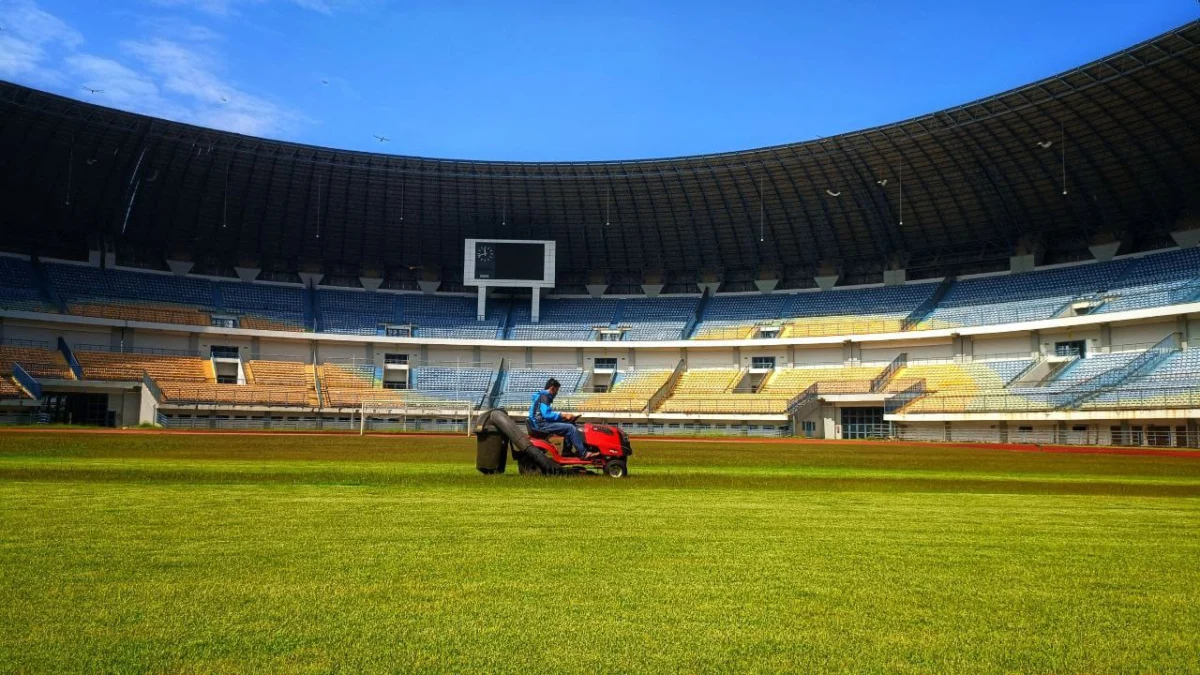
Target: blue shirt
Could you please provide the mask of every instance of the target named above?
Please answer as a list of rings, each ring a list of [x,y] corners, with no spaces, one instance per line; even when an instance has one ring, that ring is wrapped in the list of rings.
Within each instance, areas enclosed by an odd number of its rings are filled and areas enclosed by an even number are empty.
[[[540,428],[543,423],[561,421],[561,414],[551,408],[555,397],[547,390],[542,390],[533,394],[531,398],[531,404],[528,415],[528,419],[530,427],[536,429]]]

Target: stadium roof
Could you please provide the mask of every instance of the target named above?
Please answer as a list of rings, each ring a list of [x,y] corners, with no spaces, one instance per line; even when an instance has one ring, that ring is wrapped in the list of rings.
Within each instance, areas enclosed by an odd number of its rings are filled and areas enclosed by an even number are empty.
[[[731,153],[632,161],[531,163],[435,159],[342,151],[242,136],[121,112],[6,83],[0,84],[0,140],[2,169],[0,248],[72,257],[103,240],[146,259],[188,255],[207,268],[253,262],[267,269],[356,273],[361,267],[411,276],[412,268],[441,268],[448,279],[461,272],[462,240],[469,237],[554,238],[559,244],[559,267],[633,274],[652,268],[683,276],[705,270],[748,274],[765,267],[782,271],[785,286],[806,286],[822,262],[839,266],[844,282],[878,281],[888,263],[909,267],[910,277],[1002,267],[1018,242],[1041,241],[1050,260],[1080,259],[1098,234],[1124,237],[1131,250],[1170,244],[1169,233],[1200,187],[1200,22],[1195,22],[1066,73],[995,96],[901,122],[818,140]]]

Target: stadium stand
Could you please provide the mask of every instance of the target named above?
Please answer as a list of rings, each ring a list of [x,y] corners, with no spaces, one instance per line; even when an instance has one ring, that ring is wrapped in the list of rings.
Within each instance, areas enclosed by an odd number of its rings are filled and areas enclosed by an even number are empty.
[[[0,256],[0,308],[23,311],[42,312],[57,312],[56,308],[44,298],[37,286],[32,264],[28,259]]]
[[[532,393],[541,390],[550,377],[558,380],[561,385],[559,396],[568,399],[580,393],[584,384],[587,373],[583,369],[564,367],[540,367],[530,368],[511,369],[507,371],[501,384],[503,392],[495,407],[516,410],[523,410],[529,407]]]
[[[158,382],[177,380],[192,382],[215,382],[210,362],[197,356],[182,356],[110,351],[101,351],[89,346],[75,346],[74,353],[83,371],[84,379],[93,380],[124,381],[141,381],[145,373]]]
[[[514,306],[509,337],[515,339],[572,340],[591,340],[596,327],[609,328],[613,323],[619,302],[615,299],[548,299],[541,302],[541,313],[539,323],[531,323],[529,303],[521,303]]]
[[[687,328],[694,318],[699,302],[699,297],[661,297],[663,298],[629,299],[622,301],[614,321],[614,325],[626,328],[624,339],[631,341],[643,340],[648,341],[675,340],[682,339]]]

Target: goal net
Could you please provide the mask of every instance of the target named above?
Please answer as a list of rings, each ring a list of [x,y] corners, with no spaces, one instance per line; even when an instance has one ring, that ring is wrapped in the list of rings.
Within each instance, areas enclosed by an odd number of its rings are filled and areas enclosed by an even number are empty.
[[[359,420],[360,436],[370,432],[424,431],[461,432],[470,435],[474,418],[478,411],[477,403],[472,401],[438,400],[376,400],[364,399],[359,409]]]

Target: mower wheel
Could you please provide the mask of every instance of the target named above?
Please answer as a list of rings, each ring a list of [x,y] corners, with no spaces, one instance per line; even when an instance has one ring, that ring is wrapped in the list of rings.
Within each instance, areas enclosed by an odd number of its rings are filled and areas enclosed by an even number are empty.
[[[521,459],[523,460],[518,460],[519,475],[536,475],[541,473],[541,469],[531,461]]]
[[[627,478],[628,476],[627,463],[623,460],[614,459],[607,462],[604,467],[605,474],[613,478]]]

